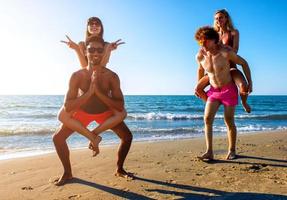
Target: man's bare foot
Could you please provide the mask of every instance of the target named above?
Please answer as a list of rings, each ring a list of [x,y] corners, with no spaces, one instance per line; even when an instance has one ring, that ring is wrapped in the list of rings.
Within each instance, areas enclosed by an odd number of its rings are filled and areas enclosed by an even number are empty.
[[[123,170],[117,170],[115,174],[115,176],[124,178],[129,179],[134,179],[134,177],[133,173],[126,172],[126,171],[122,169]]]
[[[92,142],[90,142],[89,146],[89,150],[90,148],[93,152],[93,157],[97,156],[100,152],[99,147],[99,143],[101,142],[102,138],[103,137],[97,136],[96,136],[95,140]]]
[[[235,152],[236,151],[229,151],[226,157],[226,160],[232,160],[237,158],[237,156]]]
[[[202,155],[200,156],[197,156],[198,159],[202,161],[210,161],[214,160],[214,157],[212,152],[207,152]]]
[[[54,181],[54,183],[56,186],[60,186],[64,185],[68,181],[72,179],[73,179],[73,178],[72,174],[68,174],[64,173],[59,179]]]
[[[247,102],[242,102],[242,105],[244,109],[247,113],[251,113],[251,108],[248,103],[247,105]]]

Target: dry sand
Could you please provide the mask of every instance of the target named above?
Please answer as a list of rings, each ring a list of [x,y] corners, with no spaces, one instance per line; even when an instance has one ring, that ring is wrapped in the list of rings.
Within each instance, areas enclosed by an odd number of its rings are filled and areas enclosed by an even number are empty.
[[[194,139],[147,143],[133,143],[125,165],[128,171],[135,173],[135,179],[131,180],[115,177],[116,158],[117,146],[107,147],[101,147],[101,154],[95,158],[91,157],[91,153],[89,149],[71,151],[71,157],[74,180],[63,186],[59,187],[50,183],[63,171],[56,153],[26,158],[0,161],[0,199],[118,199],[246,199],[287,199],[287,131],[279,132],[239,135],[237,152],[240,156],[237,160],[228,161],[224,160],[227,148],[227,142],[226,137],[214,138],[215,161],[208,163],[196,160],[196,156],[204,152],[205,148],[204,139]]]

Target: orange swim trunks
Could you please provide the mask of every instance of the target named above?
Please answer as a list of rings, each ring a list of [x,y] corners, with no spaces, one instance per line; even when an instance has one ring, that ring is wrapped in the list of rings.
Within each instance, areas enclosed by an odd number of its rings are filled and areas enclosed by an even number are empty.
[[[113,115],[113,112],[110,110],[107,111],[102,113],[96,114],[91,114],[87,113],[82,110],[77,110],[79,111],[74,112],[72,116],[72,118],[77,120],[78,121],[82,123],[82,125],[86,127],[87,126],[93,121],[95,121],[99,124],[101,124]]]

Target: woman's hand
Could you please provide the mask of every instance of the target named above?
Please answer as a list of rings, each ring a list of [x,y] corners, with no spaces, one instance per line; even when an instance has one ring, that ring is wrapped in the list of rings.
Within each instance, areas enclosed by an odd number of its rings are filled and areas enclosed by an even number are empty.
[[[70,37],[66,35],[66,39],[67,37],[68,41],[61,40],[60,42],[67,44],[66,45],[72,49],[77,50],[79,49],[79,45],[74,42],[74,41],[69,38]]]
[[[121,42],[121,39],[120,39],[116,41],[111,43],[106,44],[105,47],[104,54],[102,58],[101,64],[104,68],[109,61],[110,55],[111,55],[111,51],[117,49],[118,46],[122,44],[125,44],[125,42]]]
[[[121,42],[121,39],[118,39],[117,41],[109,43],[107,47],[110,51],[117,49],[118,46],[124,44],[125,44],[125,42]]]

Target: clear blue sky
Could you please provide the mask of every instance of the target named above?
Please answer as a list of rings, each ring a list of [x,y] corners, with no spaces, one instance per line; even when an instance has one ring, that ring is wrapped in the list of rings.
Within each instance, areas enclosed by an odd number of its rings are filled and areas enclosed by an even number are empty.
[[[209,0],[94,0],[87,1],[48,0],[0,0],[0,19],[1,29],[0,34],[1,54],[0,65],[1,69],[0,78],[0,94],[65,94],[71,73],[79,68],[79,64],[74,52],[58,41],[65,39],[65,33],[76,41],[83,40],[87,17],[97,16],[102,19],[105,30],[104,39],[110,42],[120,38],[127,43],[121,46],[113,53],[108,66],[119,74],[124,94],[192,94],[196,81],[196,68],[195,55],[199,47],[194,39],[194,34],[197,28],[204,25],[212,25],[214,12],[218,9],[226,8],[230,13],[235,26],[240,32],[240,45],[239,54],[249,62],[254,84],[254,94],[287,94],[287,65],[286,60],[287,48],[287,1],[267,0],[262,1],[234,0],[219,1]]]

